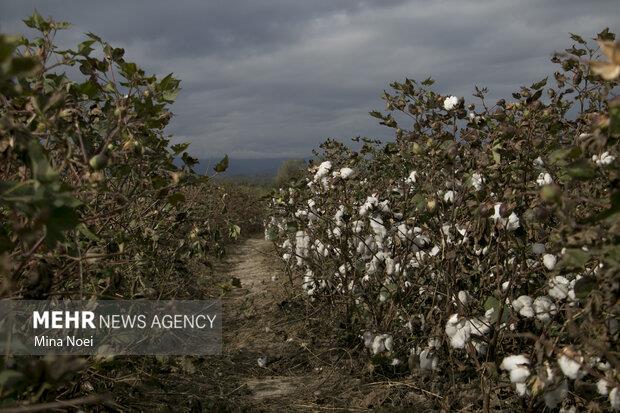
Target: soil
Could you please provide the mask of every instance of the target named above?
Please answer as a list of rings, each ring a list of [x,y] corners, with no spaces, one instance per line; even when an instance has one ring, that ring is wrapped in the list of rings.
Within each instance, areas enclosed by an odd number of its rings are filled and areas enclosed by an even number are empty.
[[[349,331],[349,342],[345,342],[348,330],[333,316],[328,316],[319,306],[315,308],[300,296],[300,281],[289,279],[271,243],[255,236],[231,247],[226,258],[201,277],[208,277],[212,289],[214,276],[223,306],[223,350],[221,355],[204,357],[175,357],[133,361],[133,371],[140,368],[142,376],[131,381],[131,375],[116,380],[112,388],[119,410],[160,411],[204,411],[327,412],[355,412],[379,409],[383,406],[407,405],[406,412],[416,408],[427,411],[424,398],[412,379],[391,380],[371,370],[367,355],[362,355],[358,336]],[[391,406],[387,411],[399,411]]]

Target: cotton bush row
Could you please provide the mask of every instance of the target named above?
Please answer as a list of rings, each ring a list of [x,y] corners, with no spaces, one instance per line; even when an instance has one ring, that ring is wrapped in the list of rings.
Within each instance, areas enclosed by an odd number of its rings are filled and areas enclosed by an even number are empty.
[[[375,362],[399,366],[406,360],[411,369],[455,374],[466,380],[480,382],[481,407],[488,410],[501,393],[492,376],[513,384],[514,396],[502,401],[522,406],[573,409],[591,402],[606,408],[620,409],[617,343],[619,250],[618,149],[620,110],[613,93],[617,81],[601,79],[577,58],[597,55],[583,39],[575,35],[573,48],[552,58],[563,69],[555,74],[556,88],[546,87],[546,79],[514,93],[512,102],[487,103],[484,89],[476,89],[477,106],[458,97],[438,94],[430,88],[434,81],[392,83],[393,94],[385,93],[388,113],[371,112],[382,124],[395,129],[396,141],[384,145],[364,138],[358,151],[330,139],[322,145],[323,158],[310,166],[306,177],[275,193],[265,237],[275,242],[291,269],[302,276],[301,286],[313,305],[344,308],[350,321],[360,327],[360,341]],[[605,52],[612,35],[604,30],[598,39]]]

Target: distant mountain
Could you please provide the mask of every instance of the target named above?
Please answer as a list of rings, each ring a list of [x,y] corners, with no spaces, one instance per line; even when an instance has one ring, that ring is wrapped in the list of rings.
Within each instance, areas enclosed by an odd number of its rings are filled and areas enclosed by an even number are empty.
[[[224,177],[249,177],[272,178],[276,176],[278,170],[283,162],[292,158],[277,158],[255,159],[240,159],[230,158],[228,170],[220,175]],[[194,169],[197,173],[210,175],[214,173],[213,168],[221,159],[200,159],[199,164]]]

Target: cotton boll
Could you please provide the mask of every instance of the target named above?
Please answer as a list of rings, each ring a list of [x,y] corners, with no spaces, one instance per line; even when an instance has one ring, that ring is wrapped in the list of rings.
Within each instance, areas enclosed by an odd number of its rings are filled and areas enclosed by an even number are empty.
[[[608,393],[612,386],[610,382],[605,378],[602,378],[597,381],[597,389],[599,394],[604,396],[609,394]]]
[[[355,171],[353,169],[346,167],[340,169],[340,177],[343,179],[347,179],[352,177],[355,175]]]
[[[446,323],[445,332],[448,337],[450,337],[456,334],[458,321],[459,321],[459,317],[458,314],[452,314]]]
[[[480,174],[476,172],[474,174],[473,172],[471,179],[471,183],[475,190],[477,191],[481,190],[484,182],[484,179],[481,174]]]
[[[450,190],[449,190],[444,194],[443,198],[445,202],[449,203],[453,203],[454,201],[455,195],[454,191]]]
[[[384,339],[384,345],[386,349],[386,350],[391,351],[393,350],[393,339],[391,335],[383,335]]]
[[[411,171],[409,175],[405,180],[406,183],[411,184],[415,183],[417,178],[417,171]]]
[[[548,295],[559,300],[563,300],[568,296],[570,287],[570,281],[562,276],[555,276],[549,280],[548,285],[549,283],[549,288]]]
[[[428,347],[433,349],[437,349],[440,347],[441,341],[437,338],[430,338],[428,341]]]
[[[561,369],[565,376],[572,379],[577,379],[585,376],[586,372],[581,369],[581,363],[573,359],[575,358],[582,361],[582,358],[570,350],[565,348],[562,355],[558,359],[558,363]]]
[[[539,186],[549,185],[553,183],[553,180],[550,174],[545,172],[541,172],[538,177],[536,181]]]
[[[364,227],[364,222],[360,220],[357,220],[352,222],[352,228],[353,232],[357,234],[361,233]]]
[[[468,320],[469,328],[471,332],[471,334],[480,335],[484,335],[490,331],[490,326],[489,322],[485,319],[482,320],[478,318],[473,318],[475,319]]]
[[[449,224],[444,224],[441,230],[443,235],[445,235],[447,244],[452,242],[451,237],[451,225]]]
[[[345,207],[342,205],[340,205],[334,216],[334,220],[337,226],[341,226],[344,224],[343,219],[344,214],[345,216]]]
[[[512,306],[514,310],[518,312],[522,316],[528,318],[534,317],[534,309],[532,308],[533,300],[532,298],[526,295],[522,295],[512,302]]]
[[[386,271],[387,275],[393,275],[395,271],[395,261],[391,258],[386,258],[385,263],[386,267]]]
[[[404,241],[407,239],[407,235],[408,235],[410,231],[408,229],[406,224],[404,223],[402,223],[397,226],[397,236],[398,236],[400,240]]]
[[[593,155],[592,157],[592,161],[596,163],[599,166],[605,166],[610,164],[614,161],[615,157],[611,155],[610,155],[608,151],[606,151],[599,155]]]
[[[472,342],[475,350],[478,355],[483,356],[486,354],[488,346],[486,342],[476,340]]]
[[[469,293],[466,291],[462,290],[460,291],[459,291],[457,296],[459,301],[464,305],[466,305],[469,299]]]
[[[510,371],[520,366],[525,365],[529,365],[530,362],[527,356],[523,355],[512,355],[504,358],[501,364],[500,363],[500,368],[504,370]]]
[[[430,239],[428,236],[424,235],[419,235],[415,237],[413,241],[418,247],[422,248],[424,247],[430,243]]]
[[[367,331],[362,335],[362,338],[364,342],[364,346],[367,348],[371,348],[373,342],[375,337],[371,332]]]
[[[615,411],[620,410],[620,389],[617,387],[615,387],[610,391],[609,396],[609,401],[611,405],[611,406]]]
[[[532,245],[532,252],[537,255],[541,255],[544,254],[545,250],[545,245],[541,243],[535,243],[533,244]]]
[[[608,371],[611,369],[611,365],[608,361],[602,362],[603,361],[598,361],[596,365],[596,368],[602,371]]]
[[[459,99],[455,96],[450,96],[444,99],[443,105],[445,110],[449,111],[455,108],[458,104]]]
[[[393,360],[392,358],[391,365],[393,366],[397,366],[401,364],[401,362],[398,358],[394,358]]]
[[[551,254],[544,254],[543,257],[543,265],[549,270],[553,270],[555,267],[557,260],[556,256]]]
[[[389,200],[385,200],[380,202],[379,202],[377,206],[380,211],[385,213],[389,213],[391,211],[389,205]]]
[[[552,317],[557,314],[557,307],[553,301],[547,296],[542,296],[535,299],[532,306],[538,320],[545,323],[550,321]]]
[[[387,235],[387,230],[383,224],[383,221],[381,217],[377,215],[374,216],[369,219],[370,225],[373,231],[378,238],[375,238],[381,240]]]
[[[438,370],[438,358],[431,349],[426,349],[421,351],[419,357],[420,369],[425,370]]]
[[[317,181],[327,175],[329,171],[330,171],[332,167],[332,163],[329,161],[323,161],[319,166],[317,171],[314,176],[314,181]]]
[[[502,221],[501,212],[502,203],[496,203],[494,206],[494,213],[491,217],[491,220],[492,218],[494,222]]]
[[[373,354],[376,355],[384,351],[385,349],[383,337],[381,335],[377,335],[373,340],[372,346],[371,346]]]
[[[513,369],[509,371],[510,379],[512,383],[523,383],[526,381],[530,374],[530,369],[525,366],[518,366]]]
[[[261,357],[260,356],[257,360],[257,363],[259,367],[264,368],[267,366],[267,357],[265,356]]]
[[[455,315],[451,316],[446,325],[445,331],[450,339],[450,343],[453,348],[464,348],[466,344],[469,340],[471,335],[471,328],[470,324],[467,319],[458,320],[458,314],[453,314]]]
[[[516,212],[512,212],[508,218],[508,221],[506,225],[506,229],[510,231],[514,231],[520,227],[520,221],[518,217],[515,213]]]
[[[518,395],[522,397],[527,395],[528,393],[527,385],[524,383],[516,383],[515,385],[515,389]]]
[[[368,212],[374,208],[376,206],[377,206],[379,201],[376,195],[368,196],[364,204],[360,206],[359,211],[360,216],[364,216],[368,214]]]

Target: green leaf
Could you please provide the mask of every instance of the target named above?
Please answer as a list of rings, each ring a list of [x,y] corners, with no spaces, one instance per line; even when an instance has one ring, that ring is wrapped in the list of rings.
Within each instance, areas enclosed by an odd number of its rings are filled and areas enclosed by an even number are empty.
[[[229,165],[229,160],[228,155],[225,155],[225,157],[217,163],[215,167],[214,168],[215,171],[219,173],[226,171]]]
[[[610,134],[617,137],[620,136],[620,102],[617,100],[615,104],[610,104],[609,109],[610,120],[609,129]]]
[[[576,34],[572,33],[570,33],[570,38],[575,41],[581,44],[586,44],[585,40],[580,36]]]
[[[547,83],[547,77],[545,77],[545,78],[539,81],[534,83],[531,85],[531,89],[538,90],[544,87]]]
[[[190,143],[180,143],[171,146],[171,150],[172,150],[175,156],[177,156],[182,152],[186,150],[190,145]]]
[[[561,262],[561,267],[568,269],[583,269],[590,258],[590,253],[581,249],[573,249],[568,249],[565,254]]]
[[[234,224],[229,228],[229,237],[233,239],[237,239],[239,236],[241,232],[241,228],[238,225]]]
[[[77,230],[84,236],[90,240],[96,242],[100,241],[100,238],[95,234],[84,224],[80,224],[79,226],[78,224]]]
[[[4,253],[4,252],[12,250],[14,247],[14,243],[10,240],[9,235],[5,228],[4,227],[0,227],[0,254]]]
[[[172,74],[169,74],[161,80],[157,86],[157,88],[161,93],[162,99],[167,102],[170,103],[174,102],[178,94],[179,90],[180,81],[172,76]]]
[[[184,202],[185,202],[186,198],[184,194],[180,192],[177,192],[167,197],[167,199],[169,203],[175,207]]]
[[[98,87],[97,84],[89,80],[85,82],[80,84],[75,84],[75,89],[78,94],[87,96],[87,98],[92,99],[97,96],[98,91]]]
[[[88,32],[87,31],[86,36],[94,40],[99,43],[103,42],[102,41],[102,39],[98,36],[92,33],[92,32]]]
[[[50,183],[57,179],[57,173],[53,170],[44,154],[44,150],[39,141],[34,139],[29,142],[28,149],[28,153],[31,161],[31,165],[34,179],[42,183]]]
[[[587,180],[593,178],[595,174],[595,170],[590,162],[585,160],[578,160],[573,162],[565,167],[565,172],[573,178],[581,180]]]
[[[377,111],[370,111],[369,113],[372,117],[383,120],[383,116],[381,112]]]
[[[271,228],[269,228],[266,232],[266,239],[269,241],[273,241],[277,240],[277,233],[275,229]]]
[[[430,77],[429,77],[422,82],[421,83],[422,85],[429,86],[433,85],[436,82]]]
[[[597,39],[600,40],[607,40],[611,41],[615,40],[615,34],[609,31],[609,29],[608,27],[606,28],[597,34]]]
[[[39,66],[39,62],[37,58],[31,57],[14,57],[11,61],[10,67],[7,73],[10,76],[15,76],[19,77],[27,75],[31,73]]]
[[[63,207],[54,208],[51,213],[49,219],[46,224],[46,234],[45,243],[49,248],[53,248],[57,242],[64,240],[64,232],[75,228],[79,223],[79,217],[76,211],[72,208],[61,206]]]
[[[620,190],[615,191],[610,197],[610,201],[611,207],[608,209],[588,218],[586,221],[589,222],[596,222],[610,217],[616,214],[620,213]]]
[[[549,159],[551,163],[555,164],[564,161],[572,160],[576,158],[581,155],[581,149],[577,147],[573,147],[567,148],[558,149],[554,151],[549,154]]]
[[[0,372],[0,387],[4,389],[9,389],[20,383],[24,377],[23,373],[13,370],[4,370]]]
[[[22,21],[29,27],[43,32],[47,31],[51,28],[50,23],[45,20],[35,9],[32,15]]]
[[[296,232],[298,229],[297,223],[294,221],[288,221],[286,227],[288,232]]]
[[[507,306],[502,306],[500,302],[496,297],[492,296],[488,296],[484,303],[485,312],[493,308],[493,312],[490,319],[490,323],[496,323],[499,317],[500,311],[502,311],[502,322],[506,322],[508,318],[509,312]]]
[[[127,79],[132,79],[135,74],[137,73],[138,69],[137,65],[135,63],[129,62],[125,62],[125,63],[120,64],[122,73]]]
[[[592,277],[588,276],[584,276],[575,282],[574,290],[576,298],[582,299],[586,298],[589,294],[597,285],[596,279]]]
[[[95,40],[87,40],[78,44],[77,49],[77,53],[86,57],[95,49],[91,47],[94,42],[95,44]]]

